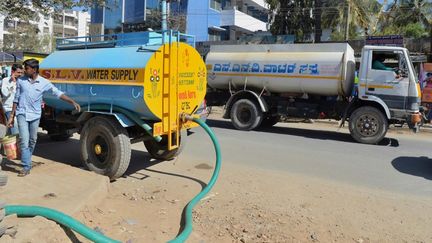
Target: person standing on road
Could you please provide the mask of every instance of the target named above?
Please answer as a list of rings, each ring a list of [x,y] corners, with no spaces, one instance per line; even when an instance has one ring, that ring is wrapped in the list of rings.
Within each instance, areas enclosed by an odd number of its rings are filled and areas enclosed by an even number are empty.
[[[11,70],[11,76],[3,79],[0,84],[0,88],[2,97],[2,101],[4,112],[5,110],[6,121],[8,121],[11,113],[12,111],[13,101],[15,97],[16,89],[16,83],[17,79],[23,75],[23,68],[21,64],[13,64]],[[9,129],[9,134],[13,135],[18,134],[18,129],[16,121],[15,120],[14,126],[10,128]]]
[[[32,159],[31,159],[37,140],[37,132],[42,111],[41,110],[41,105],[43,93],[50,91],[59,98],[71,104],[79,112],[81,108],[80,105],[57,88],[48,80],[39,75],[39,61],[35,59],[29,59],[24,62],[24,71],[25,75],[17,80],[16,92],[10,117],[8,120],[8,127],[13,127],[15,116],[17,118],[20,137],[21,160],[23,168],[17,175],[21,177],[29,174],[32,166]]]

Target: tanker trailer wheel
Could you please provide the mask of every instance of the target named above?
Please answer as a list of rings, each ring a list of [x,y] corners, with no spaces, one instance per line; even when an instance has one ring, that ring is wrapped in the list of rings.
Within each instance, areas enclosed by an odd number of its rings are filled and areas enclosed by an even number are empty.
[[[387,132],[388,126],[388,122],[386,118],[382,112],[378,109],[374,107],[369,106],[365,106],[357,109],[351,114],[349,121],[349,129],[352,137],[358,142],[366,144],[377,144],[383,139]]]
[[[126,130],[116,121],[108,117],[96,116],[87,121],[82,130],[80,141],[81,143],[81,154],[83,162],[88,169],[95,172],[109,177],[113,180],[123,175],[129,166],[131,155],[131,148],[130,139]]]
[[[162,141],[158,142],[154,139],[150,139],[143,142],[148,152],[151,156],[153,158],[159,160],[170,160],[174,158],[180,154],[184,148],[186,143],[186,131],[181,131],[179,139],[180,143],[179,147],[173,150],[169,151],[167,150],[168,144],[168,138],[166,135],[162,136]]]
[[[254,102],[250,100],[246,99],[241,99],[236,101],[233,106],[231,110],[231,119],[232,123],[236,129],[241,130],[248,131],[254,129],[260,125],[263,119],[263,114],[259,106]]]

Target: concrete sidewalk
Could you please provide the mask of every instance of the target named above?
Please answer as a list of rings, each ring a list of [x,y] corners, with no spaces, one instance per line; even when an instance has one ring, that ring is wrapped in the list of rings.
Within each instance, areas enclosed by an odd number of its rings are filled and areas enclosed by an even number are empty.
[[[99,203],[108,195],[109,181],[108,177],[98,175],[92,172],[65,164],[49,160],[34,156],[34,161],[41,161],[32,170],[30,175],[23,177],[18,177],[15,168],[20,168],[15,164],[10,162],[3,166],[4,173],[8,174],[9,178],[7,186],[0,189],[0,200],[4,201],[9,205],[13,204],[42,206],[55,209],[72,216],[89,206],[93,206]],[[5,220],[9,225],[13,224],[17,225],[18,232],[15,239],[5,236],[0,238],[0,242],[69,242],[71,241],[59,226],[55,223],[40,217],[30,218],[18,218],[15,216],[8,216]],[[52,149],[52,146],[41,146],[41,149]],[[63,144],[63,151],[67,151],[68,144]]]

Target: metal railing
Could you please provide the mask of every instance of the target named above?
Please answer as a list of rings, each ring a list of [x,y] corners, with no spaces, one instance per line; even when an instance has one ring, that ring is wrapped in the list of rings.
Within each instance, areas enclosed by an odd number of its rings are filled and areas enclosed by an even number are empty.
[[[161,45],[165,43],[184,42],[194,47],[195,47],[195,36],[190,35],[171,30],[164,31],[154,31],[140,32],[122,33],[103,35],[60,38],[56,40],[56,46],[58,50],[82,49],[103,48],[115,47],[130,46],[150,46]]]

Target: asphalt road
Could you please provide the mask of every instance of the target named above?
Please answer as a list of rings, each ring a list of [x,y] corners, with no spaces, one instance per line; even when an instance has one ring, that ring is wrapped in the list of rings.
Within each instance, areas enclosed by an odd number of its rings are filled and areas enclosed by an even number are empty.
[[[365,145],[354,142],[345,128],[338,132],[336,126],[322,123],[307,124],[301,123],[279,123],[274,127],[266,130],[245,132],[234,129],[229,120],[215,119],[210,119],[206,122],[213,128],[221,144],[223,159],[223,164],[232,164],[273,171],[293,173],[314,177],[332,180],[337,182],[392,192],[421,196],[432,197],[432,132],[422,132],[418,134],[411,134],[406,131],[398,130],[389,132],[385,140],[379,145]],[[77,135],[67,142],[51,142],[47,136],[40,136],[36,150],[35,155],[48,159],[76,166],[81,167],[79,136]],[[209,138],[201,128],[193,128],[194,134],[188,137],[184,151],[180,155],[179,162],[188,161],[212,164],[214,160],[214,151]],[[142,163],[143,158],[150,160],[142,142],[131,146],[133,150],[130,169],[127,174],[151,166],[151,163]],[[255,178],[260,181],[266,178]],[[67,145],[67,153],[64,152]]]
[[[398,193],[413,194],[420,196],[432,197],[432,133],[411,134],[406,131],[391,131],[380,145],[365,145],[354,142],[346,130],[338,131],[335,126],[320,123],[310,124],[278,123],[275,127],[265,130],[248,132],[235,130],[228,120],[208,120],[207,122],[215,131],[220,141],[223,153],[223,163],[230,164],[239,164],[268,170],[283,171],[332,180],[337,182]],[[206,161],[215,156],[206,134],[200,129],[194,129],[195,133],[188,138],[187,145],[181,156],[182,160],[188,158]],[[266,178],[257,178],[258,181]]]

